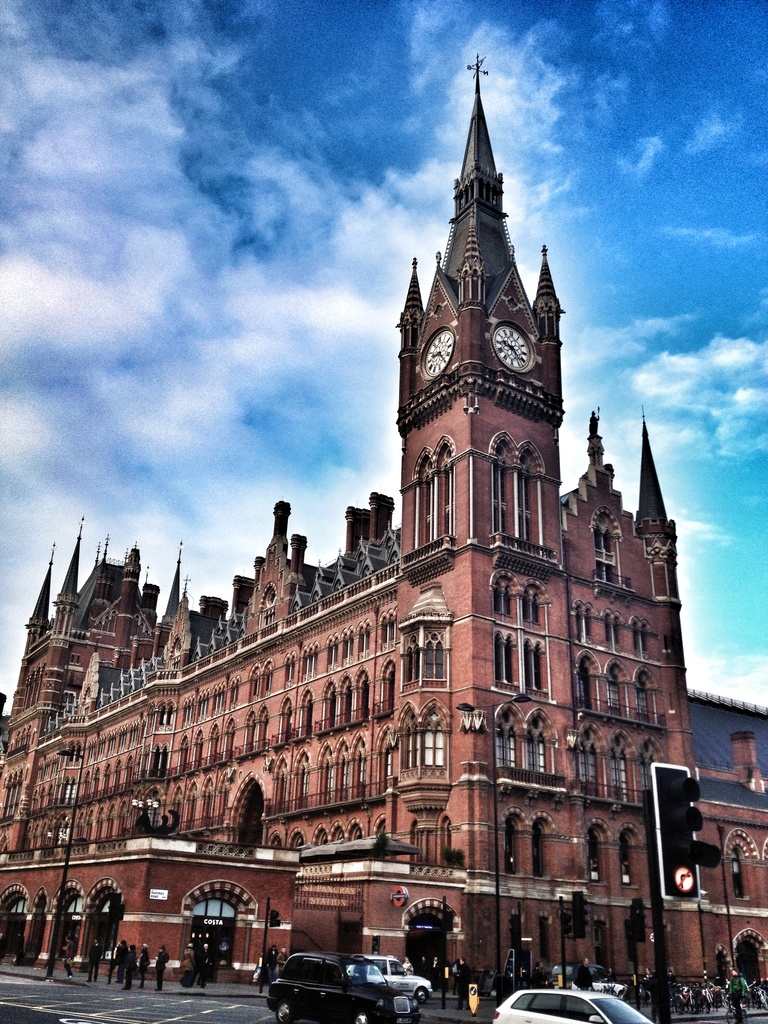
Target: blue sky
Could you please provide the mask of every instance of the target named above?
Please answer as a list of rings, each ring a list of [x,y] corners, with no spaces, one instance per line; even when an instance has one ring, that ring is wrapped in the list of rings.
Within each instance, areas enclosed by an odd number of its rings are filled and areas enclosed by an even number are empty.
[[[768,703],[766,510],[768,266],[766,5],[760,2],[476,2],[284,3],[174,0],[5,0],[0,13],[0,431],[0,573],[0,691],[12,694],[26,631],[54,541],[53,591],[59,591],[83,515],[83,577],[108,533],[112,558],[137,542],[164,609],[180,539],[190,595],[230,595],[233,575],[248,574],[270,538],[274,502],[291,501],[290,531],[308,535],[307,559],[329,561],[344,542],[346,505],[366,505],[370,490],[399,495],[399,439],[396,430],[398,323],[415,255],[426,288],[437,250],[443,250],[472,106],[474,55],[486,56],[483,99],[519,265],[531,295],[544,243],[561,303],[566,417],[561,439],[563,488],[572,488],[585,468],[588,413],[599,405],[604,444],[628,509],[637,507],[642,409],[645,413],[668,514],[677,521],[689,686],[748,701]]]

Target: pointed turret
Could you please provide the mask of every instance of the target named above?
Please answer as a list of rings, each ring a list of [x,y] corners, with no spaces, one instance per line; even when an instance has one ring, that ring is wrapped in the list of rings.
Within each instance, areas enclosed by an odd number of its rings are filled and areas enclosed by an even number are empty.
[[[645,420],[643,416],[639,505],[636,517],[636,527],[638,534],[644,537],[645,554],[650,566],[654,597],[658,601],[668,601],[679,607],[679,596],[677,576],[676,527],[674,520],[668,519],[652,454]],[[682,641],[679,626],[679,621],[676,617],[669,630],[674,650],[682,653]]]
[[[75,596],[78,592],[78,583],[80,551],[83,524],[85,520],[81,520],[80,527],[75,547],[63,584],[60,595]]]
[[[61,634],[67,634],[71,627],[78,601],[78,585],[80,550],[83,525],[85,521],[81,519],[78,535],[73,553],[62,587],[54,604],[56,609],[54,623],[54,632]]]
[[[468,304],[485,305],[485,269],[476,229],[475,211],[473,207],[470,212],[470,221],[466,241],[463,260],[459,272],[459,301],[461,307]]]
[[[547,258],[547,247],[543,245],[541,267],[536,297],[533,306],[539,332],[542,353],[543,381],[546,387],[558,396],[562,396],[561,360],[560,355],[560,318],[564,311],[561,307],[555,290]]]
[[[418,335],[423,316],[423,304],[417,270],[418,262],[414,257],[412,264],[412,273],[408,289],[405,305],[400,321],[397,325],[401,332],[401,351],[417,348],[418,342]]]
[[[667,516],[659,482],[651,449],[645,419],[643,419],[639,502],[637,520],[641,521],[646,519],[655,520],[666,520]]]
[[[45,578],[33,612],[26,626],[28,632],[27,649],[41,636],[47,632],[50,626],[49,610],[50,602],[52,567],[55,549],[54,543]]]
[[[180,600],[180,572],[181,554],[184,544],[180,542],[179,546],[179,550],[174,578],[171,587],[164,617],[164,620],[169,620],[174,618],[177,612]]]
[[[540,333],[544,336],[559,337],[559,319],[563,312],[556,294],[547,257],[547,246],[542,246],[542,260],[537,292],[533,308],[539,320]]]

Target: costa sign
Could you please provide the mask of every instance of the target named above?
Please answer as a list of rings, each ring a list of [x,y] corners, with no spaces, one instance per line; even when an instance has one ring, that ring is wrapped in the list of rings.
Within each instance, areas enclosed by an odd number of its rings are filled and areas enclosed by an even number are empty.
[[[401,907],[405,906],[410,897],[407,888],[400,886],[396,886],[391,893],[391,901],[395,907]]]

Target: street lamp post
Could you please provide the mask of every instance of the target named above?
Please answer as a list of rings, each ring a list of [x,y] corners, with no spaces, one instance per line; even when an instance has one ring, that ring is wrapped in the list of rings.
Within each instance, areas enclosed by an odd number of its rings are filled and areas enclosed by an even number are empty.
[[[79,761],[77,780],[72,807],[71,819],[68,833],[56,912],[53,924],[50,950],[46,972],[46,981],[53,980],[54,967],[58,949],[58,940],[63,914],[66,887],[70,861],[75,832],[75,828],[84,758],[84,754],[80,749],[72,747],[63,749],[58,752],[59,756]]]
[[[500,875],[498,825],[498,796],[497,773],[498,763],[496,745],[496,713],[498,708],[508,703],[529,703],[532,699],[527,693],[519,693],[498,704],[490,705],[491,718],[493,725],[491,732],[492,750],[493,817],[495,905],[495,965],[496,987],[496,1004],[499,1005],[503,1000],[503,982],[501,964],[501,919],[500,896]],[[457,710],[467,713],[482,710],[467,702],[455,706]]]

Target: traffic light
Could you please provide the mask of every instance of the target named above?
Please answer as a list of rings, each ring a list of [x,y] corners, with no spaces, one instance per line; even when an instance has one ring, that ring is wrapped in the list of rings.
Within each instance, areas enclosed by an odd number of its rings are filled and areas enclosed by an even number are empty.
[[[509,919],[510,933],[510,946],[513,950],[520,951],[522,947],[522,936],[520,915],[516,913],[510,915]]]
[[[698,866],[715,867],[720,863],[721,855],[717,846],[696,840],[695,833],[703,827],[702,813],[692,805],[701,798],[699,785],[684,766],[653,763],[651,767],[661,888],[662,897],[694,900],[699,898]]]
[[[642,898],[633,898],[631,903],[628,934],[634,942],[646,942],[646,932],[645,909]]]
[[[585,895],[583,891],[574,891],[572,895],[572,935],[574,939],[585,938],[586,932],[586,918],[587,916]]]
[[[570,936],[572,929],[572,916],[570,912],[563,910],[559,912],[562,933],[566,936]]]
[[[280,915],[279,911],[275,909],[271,909],[269,915],[269,928],[277,928],[281,925]]]

